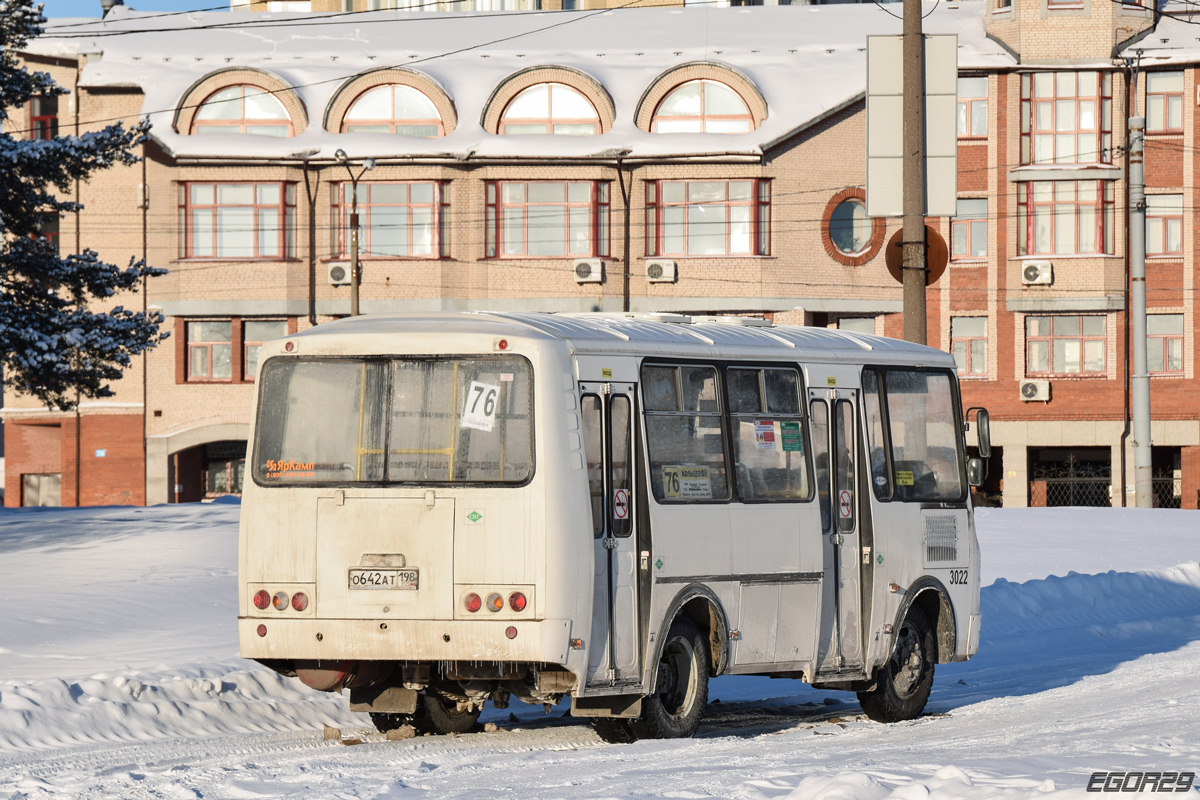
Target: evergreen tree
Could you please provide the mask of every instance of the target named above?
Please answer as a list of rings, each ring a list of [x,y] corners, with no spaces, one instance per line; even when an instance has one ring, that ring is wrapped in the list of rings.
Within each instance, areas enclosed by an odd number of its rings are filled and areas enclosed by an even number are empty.
[[[27,131],[8,132],[11,107],[28,106],[31,97],[67,94],[46,73],[32,73],[19,65],[15,53],[41,33],[45,18],[31,0],[0,0],[0,355],[6,384],[56,407],[72,408],[76,391],[85,398],[112,396],[108,382],[118,379],[134,357],[168,336],[159,330],[165,318],[159,313],[135,312],[120,306],[107,311],[99,310],[117,291],[136,291],[143,279],[167,272],[132,259],[125,270],[101,261],[93,250],[61,257],[39,231],[47,218],[78,212],[83,206],[54,195],[69,193],[72,183],[115,164],[130,165],[140,161],[132,150],[146,138],[148,122],[127,129],[120,123],[78,136],[56,136],[48,140],[31,139]]]

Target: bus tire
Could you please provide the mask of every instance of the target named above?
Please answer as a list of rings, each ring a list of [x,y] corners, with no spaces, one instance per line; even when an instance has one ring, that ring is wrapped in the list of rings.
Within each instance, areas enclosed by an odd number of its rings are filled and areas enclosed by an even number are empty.
[[[457,734],[470,732],[475,729],[482,709],[478,708],[462,711],[457,710],[455,701],[451,700],[447,701],[440,696],[432,692],[426,692],[422,697],[425,714],[425,718],[433,730],[441,734]]]
[[[377,729],[382,733],[387,733],[407,725],[413,728],[414,733],[419,734],[424,732],[423,720],[417,715],[382,712],[369,712],[370,718]]]
[[[642,715],[632,727],[638,738],[687,738],[694,735],[707,703],[708,691],[708,654],[706,640],[692,620],[686,617],[677,617],[670,627],[660,655],[655,691],[643,699]]]
[[[866,716],[877,722],[890,723],[917,718],[923,711],[931,692],[935,666],[935,640],[925,612],[915,603],[910,609],[897,635],[896,645],[890,658],[877,672],[875,689],[857,694],[860,704]]]
[[[634,742],[638,739],[630,720],[617,718],[592,718],[592,724],[595,731],[602,740],[611,744],[629,744]]]

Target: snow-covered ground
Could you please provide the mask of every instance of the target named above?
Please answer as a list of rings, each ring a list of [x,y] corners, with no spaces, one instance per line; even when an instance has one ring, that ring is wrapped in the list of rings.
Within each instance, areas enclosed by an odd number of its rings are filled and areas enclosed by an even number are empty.
[[[885,727],[863,719],[853,695],[818,691],[796,681],[726,677],[714,680],[705,721],[695,740],[605,745],[561,705],[550,714],[514,701],[510,710],[487,709],[482,721],[497,723],[498,732],[391,742],[374,733],[365,715],[351,714],[344,698],[313,692],[236,657],[235,608],[237,505],[200,505],[149,508],[3,510],[0,518],[0,798],[394,798],[441,797],[598,798],[655,797],[835,800],[1083,797],[1093,771],[1200,772],[1200,514],[1196,512],[1074,509],[984,510],[977,517],[983,555],[983,632],[979,655],[968,663],[940,667],[926,717]],[[324,740],[325,725],[341,728],[341,739]]]

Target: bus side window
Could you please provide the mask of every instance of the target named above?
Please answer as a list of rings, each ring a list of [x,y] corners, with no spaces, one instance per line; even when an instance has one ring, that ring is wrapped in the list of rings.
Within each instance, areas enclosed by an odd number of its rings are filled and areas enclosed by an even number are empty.
[[[730,498],[716,368],[709,366],[676,366],[646,365],[642,371],[642,387],[645,411],[651,490],[659,502],[724,501]]]
[[[581,402],[582,426],[593,530],[593,538],[600,538],[604,531],[604,501],[601,402],[597,395],[583,395]]]
[[[822,521],[822,530],[829,530],[832,521],[830,489],[830,470],[828,446],[829,439],[828,422],[828,407],[823,401],[815,400],[810,404],[810,420],[814,458],[815,477]]]
[[[874,491],[878,499],[883,500],[891,499],[892,487],[887,461],[884,420],[881,400],[879,375],[875,370],[865,369],[862,374],[863,398],[863,412],[865,416],[868,458],[871,469]]]
[[[744,501],[804,501],[812,499],[799,394],[799,374],[793,369],[729,368],[727,374],[735,474],[740,498]]]
[[[610,425],[611,479],[611,491],[614,495],[617,490],[624,490],[627,498],[631,496],[631,473],[630,469],[631,457],[631,415],[629,398],[624,395],[614,395],[610,401],[609,413]],[[614,536],[625,537],[632,534],[632,520],[628,512],[629,506],[627,502],[624,518],[618,518],[618,510],[615,505],[610,504],[612,516],[611,525]]]

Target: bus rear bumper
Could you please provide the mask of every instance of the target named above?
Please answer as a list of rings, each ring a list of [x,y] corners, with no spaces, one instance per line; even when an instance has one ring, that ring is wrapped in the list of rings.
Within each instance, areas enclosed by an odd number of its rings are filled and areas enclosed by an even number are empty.
[[[389,661],[509,661],[566,664],[569,653],[571,620],[548,620],[525,622],[502,621],[315,619],[274,619],[259,617],[238,617],[241,656],[250,659],[291,659]],[[510,639],[505,633],[511,625],[518,635]],[[265,626],[265,635],[260,635],[260,626]]]

